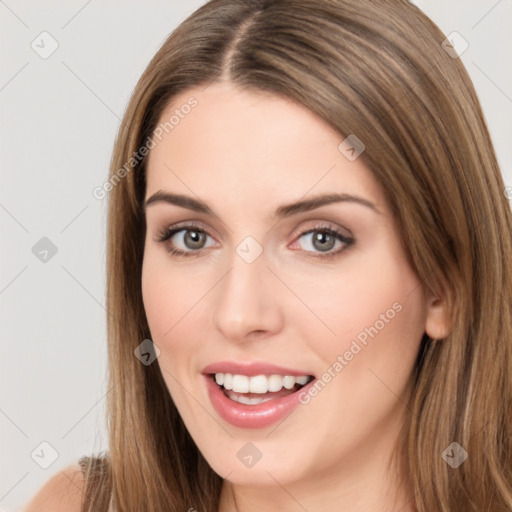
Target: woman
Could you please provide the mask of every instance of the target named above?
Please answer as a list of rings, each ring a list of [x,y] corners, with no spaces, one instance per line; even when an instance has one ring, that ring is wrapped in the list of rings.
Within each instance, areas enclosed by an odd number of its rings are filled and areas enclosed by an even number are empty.
[[[212,0],[196,11],[174,31],[149,64],[131,98],[116,141],[109,180],[102,189],[109,194],[107,269],[110,390],[108,397],[109,453],[79,460],[86,480],[75,467],[68,470],[76,485],[53,481],[45,489],[54,496],[74,488],[77,511],[148,511],[349,510],[441,512],[512,511],[512,217],[490,138],[473,86],[460,61],[443,43],[445,36],[419,9],[404,0]]]

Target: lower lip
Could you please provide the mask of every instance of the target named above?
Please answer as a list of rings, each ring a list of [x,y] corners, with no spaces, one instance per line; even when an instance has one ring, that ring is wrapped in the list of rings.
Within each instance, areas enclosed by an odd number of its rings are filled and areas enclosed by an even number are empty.
[[[280,421],[286,417],[300,404],[299,397],[299,393],[308,390],[306,389],[313,384],[314,380],[301,388],[297,391],[289,395],[264,402],[260,404],[250,405],[242,404],[234,401],[225,396],[221,388],[216,383],[210,375],[205,375],[206,383],[209,396],[215,410],[225,421],[237,427],[244,428],[265,428]]]

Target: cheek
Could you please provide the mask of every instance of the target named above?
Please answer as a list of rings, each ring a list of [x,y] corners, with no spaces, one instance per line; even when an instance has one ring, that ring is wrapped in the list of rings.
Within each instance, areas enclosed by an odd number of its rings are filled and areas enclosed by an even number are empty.
[[[298,315],[294,318],[302,318],[301,332],[309,331],[311,340],[315,340],[315,351],[326,364],[332,364],[341,355],[348,351],[347,358],[360,360],[367,367],[377,361],[386,361],[392,366],[402,363],[405,359],[411,360],[417,352],[419,341],[424,331],[425,317],[418,279],[404,260],[402,253],[390,251],[389,244],[380,252],[376,250],[366,255],[355,254],[340,265],[339,272],[314,271],[302,274],[302,278],[298,280],[290,273],[288,279],[293,280],[298,296],[302,298],[316,318],[311,315]]]
[[[160,351],[157,361],[170,394],[180,410],[188,410],[189,405],[182,395],[180,383],[188,387],[186,377],[184,361],[189,359],[190,352],[193,348],[194,339],[185,339],[185,333],[180,331],[187,319],[187,312],[191,310],[193,302],[197,302],[197,293],[191,286],[184,286],[185,281],[181,278],[178,272],[167,263],[161,261],[162,256],[146,253],[142,271],[142,294],[145,312],[152,339]]]
[[[186,318],[197,304],[206,290],[202,290],[203,286],[200,280],[189,279],[180,271],[179,266],[171,265],[164,254],[149,250],[145,254],[142,270],[142,294],[145,312],[153,341],[159,345],[166,345],[170,339],[175,338],[175,334],[182,323],[186,323]]]
[[[204,348],[204,342],[210,333],[208,302],[212,289],[218,280],[217,275],[208,274],[207,270],[191,263],[184,265],[171,261],[166,252],[150,248],[145,253],[142,271],[142,294],[145,312],[152,339],[161,351],[157,360],[171,395],[183,407],[188,408],[187,402],[181,395],[183,390],[180,384],[189,387],[191,375],[195,375],[199,370],[195,358]]]

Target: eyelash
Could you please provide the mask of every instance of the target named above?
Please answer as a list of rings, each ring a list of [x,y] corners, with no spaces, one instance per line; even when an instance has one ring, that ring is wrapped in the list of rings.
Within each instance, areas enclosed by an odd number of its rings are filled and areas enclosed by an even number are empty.
[[[355,244],[355,239],[344,235],[334,228],[324,225],[319,225],[300,233],[296,238],[299,239],[308,234],[316,232],[326,233],[334,237],[346,245],[342,248],[334,252],[322,253],[311,255],[314,258],[326,259],[338,256],[347,249]],[[173,228],[165,228],[157,234],[156,242],[164,243],[177,233],[183,231],[195,231],[203,233],[209,236],[208,232],[198,225],[188,224]],[[182,251],[168,245],[166,248],[171,255],[185,258],[199,255],[201,250]],[[305,251],[309,253],[311,251]]]

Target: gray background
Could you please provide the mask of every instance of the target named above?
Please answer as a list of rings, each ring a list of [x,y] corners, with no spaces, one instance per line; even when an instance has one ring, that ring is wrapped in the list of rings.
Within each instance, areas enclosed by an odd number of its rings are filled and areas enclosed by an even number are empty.
[[[91,191],[106,180],[114,137],[130,94],[145,66],[171,31],[189,14],[203,3],[199,0],[146,2],[103,0],[48,2],[0,0],[1,32],[0,100],[2,109],[0,224],[2,232],[2,261],[0,287],[2,341],[0,363],[1,394],[0,405],[1,450],[0,511],[18,511],[50,476],[74,462],[82,455],[107,448],[103,415],[106,393],[105,252],[106,200],[95,200]],[[417,0],[417,4],[448,34],[456,30],[470,45],[461,57],[473,80],[482,103],[509,193],[512,198],[512,39],[508,30],[512,16],[512,0]],[[57,50],[45,60],[31,47],[32,41],[40,53],[51,49],[51,39],[39,35],[46,30],[58,44]],[[58,251],[43,258],[46,241],[39,242],[45,236]]]

